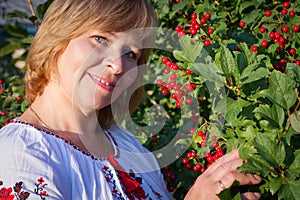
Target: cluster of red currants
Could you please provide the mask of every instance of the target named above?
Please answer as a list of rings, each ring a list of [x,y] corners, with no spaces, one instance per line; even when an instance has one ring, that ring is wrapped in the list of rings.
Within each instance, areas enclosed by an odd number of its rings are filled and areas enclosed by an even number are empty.
[[[189,32],[191,36],[196,35],[202,28],[202,30],[205,34],[202,35],[201,38],[203,40],[203,44],[206,46],[210,46],[211,44],[211,42],[210,35],[214,33],[214,31],[213,27],[210,27],[209,19],[211,18],[211,14],[208,12],[207,11],[200,19],[200,15],[198,19],[198,15],[194,13],[191,16],[191,24],[187,25],[189,28]],[[178,38],[180,38],[185,35],[186,35],[186,31],[184,26],[183,30],[181,26],[177,26],[176,25],[175,30],[178,34]]]
[[[285,72],[286,64],[288,61],[293,62],[300,66],[300,61],[296,52],[295,48],[291,47],[290,43],[292,35],[299,32],[299,26],[290,22],[290,20],[296,16],[296,12],[291,8],[290,2],[283,2],[281,11],[279,15],[274,15],[272,19],[277,19],[275,24],[272,30],[266,30],[265,25],[269,23],[274,23],[273,20],[266,20],[263,25],[259,29],[259,33],[264,34],[264,38],[261,42],[261,47],[266,48],[273,44],[277,44],[278,46],[276,52],[276,59],[272,61],[274,68],[283,72]],[[271,10],[266,10],[264,15],[268,18],[271,18],[273,14]],[[255,45],[251,47],[251,52],[256,52],[259,50],[259,46]],[[240,21],[239,26],[242,28],[246,26],[246,24],[244,21]]]
[[[188,169],[190,169],[196,172],[198,172],[203,173],[207,168],[211,166],[212,163],[216,161],[221,157],[224,155],[223,149],[217,141],[216,142],[217,138],[216,136],[212,136],[211,139],[213,142],[210,147],[210,151],[205,153],[205,159],[201,160],[200,156],[197,155],[197,152],[193,151],[187,152],[186,157],[182,158],[182,162],[186,167]],[[197,134],[202,140],[200,144],[203,147],[207,146],[207,144],[208,136],[200,130]]]
[[[162,57],[162,62],[166,67],[164,71],[164,74],[170,74],[168,82],[164,82],[163,80],[159,79],[156,82],[158,86],[162,88],[161,93],[164,95],[171,93],[171,97],[176,100],[176,107],[181,109],[184,99],[187,105],[191,105],[193,103],[192,96],[187,93],[193,92],[196,88],[196,85],[193,83],[187,83],[183,86],[176,82],[179,69],[179,66],[175,63],[171,61],[166,57]],[[185,70],[186,75],[190,75],[194,72],[188,69]],[[171,73],[171,69],[173,72],[175,73]]]

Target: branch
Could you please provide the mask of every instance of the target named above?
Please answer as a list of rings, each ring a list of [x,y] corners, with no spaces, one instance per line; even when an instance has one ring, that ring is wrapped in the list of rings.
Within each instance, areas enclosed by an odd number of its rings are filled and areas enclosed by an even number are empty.
[[[32,0],[27,0],[29,7],[31,11],[31,14],[34,16],[36,16],[35,12],[33,7]]]

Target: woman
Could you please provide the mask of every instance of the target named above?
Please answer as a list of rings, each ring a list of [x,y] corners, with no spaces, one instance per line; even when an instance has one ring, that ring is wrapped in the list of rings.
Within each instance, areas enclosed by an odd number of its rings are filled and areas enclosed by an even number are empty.
[[[161,173],[157,170],[158,165],[154,157],[147,150],[143,148],[135,137],[115,124],[112,106],[120,106],[126,96],[125,90],[130,90],[140,83],[144,68],[136,67],[146,63],[150,51],[143,48],[148,40],[144,30],[139,28],[155,26],[155,20],[153,11],[150,5],[143,0],[55,0],[50,6],[36,35],[29,52],[27,61],[26,86],[26,96],[30,104],[29,109],[13,122],[1,129],[0,136],[0,180],[2,195],[18,199],[173,199],[166,189]],[[217,199],[217,194],[230,185],[237,179],[242,184],[258,184],[261,180],[250,174],[238,173],[236,169],[242,162],[236,150],[218,161],[199,177],[187,195],[186,199]],[[138,102],[136,97],[140,97],[143,92],[139,89],[134,91],[130,103],[130,108],[134,109]],[[243,195],[250,199],[259,199],[253,192]],[[132,152],[146,155],[142,159],[133,157]],[[117,117],[122,117],[121,110]]]

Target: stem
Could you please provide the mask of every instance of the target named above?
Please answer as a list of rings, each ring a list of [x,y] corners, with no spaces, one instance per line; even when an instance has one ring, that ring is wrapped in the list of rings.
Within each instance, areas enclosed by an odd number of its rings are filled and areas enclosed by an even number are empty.
[[[32,0],[27,0],[29,7],[31,11],[31,14],[34,16],[36,16],[35,12],[33,7]]]
[[[157,105],[159,104],[148,95],[146,95],[146,98],[150,100],[150,101],[153,105]],[[170,115],[166,112],[164,112],[166,117],[168,118],[166,119],[171,119]]]
[[[288,121],[288,122],[286,126],[285,130],[283,134],[286,135],[291,125],[290,120],[289,120]],[[287,109],[288,119],[290,118],[290,111],[288,110]]]

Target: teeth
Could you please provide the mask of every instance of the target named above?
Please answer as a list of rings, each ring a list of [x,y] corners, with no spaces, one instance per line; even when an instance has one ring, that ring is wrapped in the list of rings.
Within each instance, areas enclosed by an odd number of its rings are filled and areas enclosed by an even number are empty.
[[[108,86],[112,86],[110,84],[100,79],[99,82],[100,82],[105,85]]]

